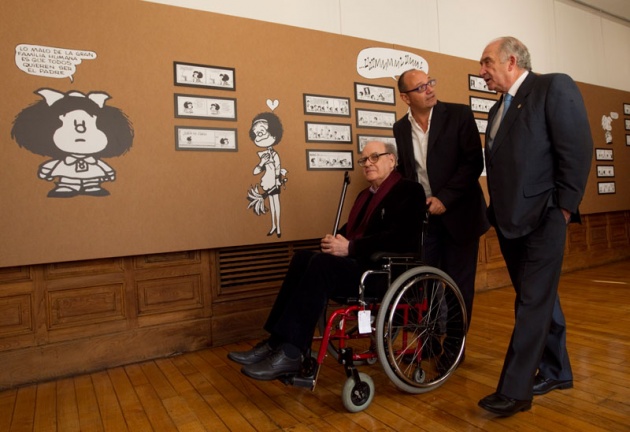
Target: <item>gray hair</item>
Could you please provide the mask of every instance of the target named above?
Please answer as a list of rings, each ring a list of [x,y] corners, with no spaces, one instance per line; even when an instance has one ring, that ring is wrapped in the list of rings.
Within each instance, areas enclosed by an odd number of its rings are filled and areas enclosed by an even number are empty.
[[[398,162],[398,155],[397,146],[394,144],[390,142],[384,142],[385,149],[386,151],[394,156],[396,162]]]
[[[499,52],[502,62],[505,62],[512,54],[516,59],[516,63],[519,68],[530,71],[532,70],[531,61],[531,57],[527,47],[522,42],[515,38],[510,36],[505,36],[494,40],[500,42],[499,47]]]

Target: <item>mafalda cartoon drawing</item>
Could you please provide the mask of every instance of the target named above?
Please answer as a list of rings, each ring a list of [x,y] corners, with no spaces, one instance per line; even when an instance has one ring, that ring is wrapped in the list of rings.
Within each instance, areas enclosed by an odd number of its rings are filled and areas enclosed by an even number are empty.
[[[103,92],[91,92],[86,95],[76,91],[65,93],[50,89],[39,89],[35,93],[41,96],[41,100],[24,109],[16,116],[11,133],[13,139],[22,147],[36,154],[53,158],[40,165],[37,177],[50,181],[56,180],[55,188],[48,192],[48,197],[73,197],[78,195],[105,196],[111,194],[100,184],[116,179],[115,170],[101,159],[105,158],[119,156],[127,152],[131,148],[134,134],[132,126],[125,114],[117,108],[104,105],[110,96]]]
[[[287,170],[281,167],[280,157],[274,148],[280,143],[283,133],[283,129],[280,119],[272,112],[263,112],[254,117],[249,134],[255,145],[266,150],[258,152],[259,161],[252,171],[254,175],[262,174],[260,181],[260,191],[257,185],[251,187],[247,197],[250,202],[247,208],[252,208],[256,215],[266,214],[270,209],[271,219],[271,228],[267,235],[271,237],[274,233],[281,238],[281,228],[280,219],[281,213],[280,194],[287,181]],[[264,206],[267,198],[269,202],[269,210]]]

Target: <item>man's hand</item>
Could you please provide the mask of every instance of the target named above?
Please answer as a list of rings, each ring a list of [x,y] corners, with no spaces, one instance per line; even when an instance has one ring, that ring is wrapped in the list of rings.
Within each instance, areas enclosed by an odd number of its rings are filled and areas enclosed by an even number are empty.
[[[344,257],[348,256],[349,252],[349,241],[342,235],[338,234],[334,237],[328,233],[321,241],[321,248],[322,252],[330,254],[336,256]]]
[[[569,224],[570,222],[571,216],[571,212],[563,208],[561,208],[561,210],[565,219],[566,224]]]
[[[427,208],[429,213],[432,215],[439,215],[443,214],[446,210],[446,208],[440,200],[436,197],[431,197],[426,200],[426,202]]]

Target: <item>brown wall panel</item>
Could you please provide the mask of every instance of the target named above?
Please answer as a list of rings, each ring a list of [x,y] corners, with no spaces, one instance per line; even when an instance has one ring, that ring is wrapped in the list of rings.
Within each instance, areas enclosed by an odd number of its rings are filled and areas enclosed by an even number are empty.
[[[0,170],[3,174],[0,219],[0,267],[45,263],[68,262],[126,256],[138,256],[320,238],[332,229],[343,178],[341,171],[315,171],[306,169],[306,150],[342,150],[357,153],[356,135],[391,135],[391,131],[357,126],[356,109],[388,110],[400,117],[407,109],[395,93],[396,106],[354,100],[355,82],[395,87],[392,77],[366,78],[357,72],[357,55],[366,48],[389,48],[420,56],[427,62],[430,74],[438,79],[437,95],[444,100],[469,104],[470,96],[494,99],[498,96],[469,90],[468,74],[478,74],[478,62],[402,46],[139,1],[114,0],[99,3],[70,0],[54,0],[36,3],[13,0],[4,0],[0,24],[3,29],[0,91],[4,102],[0,107],[0,133],[4,144],[0,149]],[[13,120],[29,106],[44,99],[34,92],[44,88],[60,92],[105,92],[110,96],[104,106],[119,108],[133,125],[134,135],[131,150],[120,156],[101,158],[116,171],[115,180],[103,183],[110,196],[47,197],[56,184],[38,178],[39,167],[52,158],[29,151],[12,136]],[[582,209],[587,214],[630,209],[630,146],[625,146],[623,103],[630,103],[629,93],[580,83],[586,101],[596,146],[614,150],[616,194],[598,195],[594,166]],[[280,196],[282,237],[270,236],[271,214],[256,215],[248,206],[247,191],[261,182],[261,176],[253,174],[261,148],[255,146],[248,134],[255,115],[273,110],[267,100],[279,102],[273,111],[283,123],[284,135],[276,147],[288,180]],[[69,50],[95,53],[95,57],[83,59],[71,77],[40,76],[19,68],[16,58],[26,44],[58,50],[63,54]],[[175,126],[236,129],[237,151],[177,151],[175,144]],[[236,119],[176,118],[174,103],[175,93],[236,100]],[[234,69],[234,88],[176,86],[174,61]],[[349,124],[352,128],[352,143],[312,143],[305,138],[305,121]],[[347,98],[350,102],[350,117],[312,115],[304,112],[304,93]],[[354,168],[343,220],[357,191],[365,185],[360,172]],[[605,143],[601,116],[615,110],[621,117],[612,121],[612,144]]]

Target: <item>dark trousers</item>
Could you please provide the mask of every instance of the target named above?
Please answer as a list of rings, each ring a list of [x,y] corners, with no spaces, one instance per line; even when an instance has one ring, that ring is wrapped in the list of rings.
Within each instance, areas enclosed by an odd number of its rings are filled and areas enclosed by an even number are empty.
[[[566,346],[566,326],[558,295],[558,285],[561,272],[566,235],[566,224],[562,213],[559,208],[553,207],[548,209],[541,224],[532,232],[526,236],[514,239],[507,239],[497,230],[501,249],[516,293],[515,304],[515,324],[497,389],[500,394],[519,400],[532,400],[533,378],[538,370],[547,378],[562,380],[572,380],[572,373]]]
[[[315,327],[331,296],[341,296],[356,297],[358,294],[360,278],[362,271],[355,260],[312,251],[297,251],[292,259],[289,268],[277,297],[271,310],[264,328],[276,342],[284,342],[289,343],[304,351],[311,345]]]
[[[466,306],[468,327],[470,326],[475,290],[475,281],[478,257],[479,239],[462,244],[455,242],[445,228],[440,216],[430,216],[428,228],[424,241],[424,262],[429,265],[440,269],[449,275],[457,285],[461,292]]]

